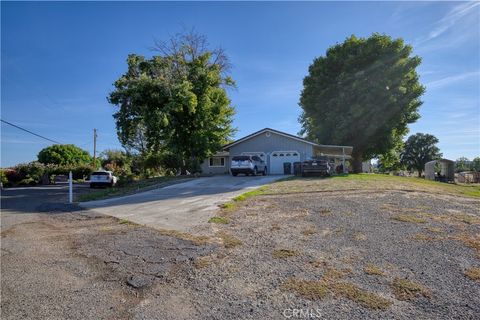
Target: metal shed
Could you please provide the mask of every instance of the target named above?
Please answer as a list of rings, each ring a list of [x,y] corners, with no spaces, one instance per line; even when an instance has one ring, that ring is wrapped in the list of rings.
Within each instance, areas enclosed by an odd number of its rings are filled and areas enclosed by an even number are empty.
[[[455,162],[451,160],[447,159],[439,159],[435,160],[425,163],[425,179],[438,181],[445,182],[453,182],[455,173]]]

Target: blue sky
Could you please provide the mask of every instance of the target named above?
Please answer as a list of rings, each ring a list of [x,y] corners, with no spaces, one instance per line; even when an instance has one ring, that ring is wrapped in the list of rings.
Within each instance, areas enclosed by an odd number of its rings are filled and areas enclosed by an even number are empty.
[[[238,129],[237,138],[265,127],[269,127],[295,134],[301,129],[296,119],[300,113],[298,102],[304,76],[314,58],[324,54],[327,48],[351,35],[366,36],[378,32],[404,38],[424,60],[418,72],[427,89],[420,112],[423,117],[410,127],[411,132],[432,133],[440,139],[439,146],[445,157],[455,159],[461,156],[472,158],[480,154],[480,2],[304,2],[300,3],[270,2],[227,3],[95,2],[80,3],[56,2],[1,2],[1,118],[63,143],[73,143],[93,152],[92,129],[99,129],[98,150],[119,147],[112,115],[116,108],[108,104],[106,97],[112,89],[112,84],[126,69],[126,57],[130,53],[152,56],[151,47],[155,39],[167,39],[171,34],[193,27],[208,37],[212,46],[222,46],[227,52],[234,67],[231,74],[239,88],[228,92],[237,111],[234,124]],[[34,160],[41,149],[49,145],[47,141],[1,124],[1,167]]]

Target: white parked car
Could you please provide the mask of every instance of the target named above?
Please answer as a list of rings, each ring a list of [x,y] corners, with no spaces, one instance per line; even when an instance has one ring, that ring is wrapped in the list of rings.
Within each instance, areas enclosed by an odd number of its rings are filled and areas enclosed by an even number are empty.
[[[110,187],[114,186],[117,182],[117,177],[115,177],[111,171],[96,171],[91,174],[90,179],[90,187],[92,188],[96,186],[110,186]]]
[[[267,175],[267,167],[265,162],[257,156],[245,155],[240,156],[235,156],[232,158],[230,170],[233,176],[237,176],[240,172],[246,175],[256,175],[260,173],[263,175]]]

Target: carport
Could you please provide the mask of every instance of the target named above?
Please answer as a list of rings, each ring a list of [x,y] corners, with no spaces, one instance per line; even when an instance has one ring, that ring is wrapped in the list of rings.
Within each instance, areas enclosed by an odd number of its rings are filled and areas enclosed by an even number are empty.
[[[334,160],[336,165],[342,164],[344,173],[347,169],[345,164],[345,160],[351,159],[351,155],[354,147],[348,146],[326,145],[315,145],[313,148],[314,156],[326,156]]]

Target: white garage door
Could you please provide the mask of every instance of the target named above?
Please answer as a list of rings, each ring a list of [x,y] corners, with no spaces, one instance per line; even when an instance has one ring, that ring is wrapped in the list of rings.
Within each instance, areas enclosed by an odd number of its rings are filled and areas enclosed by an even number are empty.
[[[299,152],[295,151],[275,151],[270,154],[270,164],[269,173],[272,174],[283,174],[283,163],[285,162],[289,162],[291,163],[292,171],[293,173],[293,163],[295,162],[299,162],[300,160],[300,156]]]

